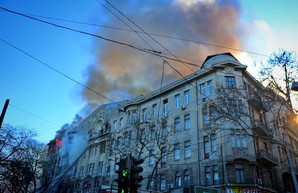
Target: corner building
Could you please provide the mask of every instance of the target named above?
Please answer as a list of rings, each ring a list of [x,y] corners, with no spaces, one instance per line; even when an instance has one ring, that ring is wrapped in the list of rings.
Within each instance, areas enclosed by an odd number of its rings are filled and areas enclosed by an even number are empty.
[[[68,133],[70,141],[78,134],[84,134],[88,139],[88,144],[73,164],[67,164],[71,156],[67,153],[58,156],[59,162],[54,162],[62,169],[56,170],[56,190],[67,192],[97,192],[101,189],[109,188],[118,175],[114,172],[117,168],[116,162],[128,155],[144,159],[142,166],[144,170],[141,174],[144,178],[140,190],[144,191],[173,192],[202,192],[204,188],[210,188],[209,192],[215,189],[219,192],[294,192],[293,176],[289,170],[297,168],[297,136],[294,132],[295,127],[286,117],[288,111],[283,99],[275,94],[272,90],[265,88],[246,71],[246,66],[242,64],[230,53],[225,53],[207,57],[200,70],[144,96],[140,96],[128,101],[103,105],[79,123]],[[291,158],[292,164],[288,164]]]

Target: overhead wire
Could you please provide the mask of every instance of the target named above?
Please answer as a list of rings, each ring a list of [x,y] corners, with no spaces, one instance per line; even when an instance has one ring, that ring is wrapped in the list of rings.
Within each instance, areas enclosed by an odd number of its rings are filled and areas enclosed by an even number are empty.
[[[46,63],[35,57],[31,54],[12,44],[8,42],[1,38],[0,37],[0,41],[1,41],[12,47],[26,55],[43,65],[59,74],[70,80],[92,92],[112,102],[116,102],[114,101],[102,94],[89,87],[78,81],[68,75],[67,75],[61,71],[53,67]]]
[[[136,26],[143,32],[146,34],[163,48],[176,58],[178,58],[177,57],[161,44],[156,40],[152,37],[145,31],[139,26],[129,18],[123,13],[115,7],[107,0],[105,0],[106,2],[116,10],[128,20]],[[165,60],[164,59],[163,66],[165,63],[167,64],[178,74],[187,82],[185,83],[192,85],[197,91],[202,92],[198,90],[197,86],[193,85],[186,77],[182,75],[183,74],[168,62]],[[159,107],[158,114],[160,109],[161,103],[161,99],[160,97]],[[162,77],[161,80],[163,80],[163,75],[162,73]],[[163,72],[164,74],[164,65],[163,67]],[[184,62],[182,61],[178,61],[182,63]],[[160,93],[161,91],[161,86],[160,88]],[[209,69],[205,68],[208,70],[211,70]],[[209,97],[208,95],[207,99]],[[221,108],[220,108],[221,110],[223,109]],[[126,22],[125,24],[127,25]],[[202,69],[202,66],[201,67]]]
[[[115,43],[123,45],[136,49],[140,51],[146,52],[155,55],[160,56],[159,52],[156,52],[159,54],[154,53],[157,51],[150,52],[147,50],[139,48],[136,47],[125,43],[114,40],[109,39],[101,36],[78,30],[77,30],[63,26],[49,22],[42,20],[26,15],[16,12],[0,7],[0,9],[19,15],[35,20],[48,24],[58,27],[73,31],[96,37]],[[73,81],[91,91],[96,93],[112,102],[116,102],[114,101],[86,86],[82,84],[63,73],[39,60],[36,58],[20,49],[19,49],[6,41],[2,39],[0,39],[2,41],[17,49],[27,55],[36,60],[55,71],[69,79]],[[173,66],[169,65],[173,70],[177,72],[180,76],[187,81],[189,81],[176,69]],[[177,61],[184,63],[180,59],[176,60],[172,58],[166,58]],[[189,83],[190,84],[193,86],[199,91],[193,84]],[[165,62],[168,64],[169,64],[167,61]],[[145,31],[142,32],[146,33]],[[161,57],[166,57],[164,56],[163,56]]]
[[[160,43],[154,38],[144,30],[137,24],[128,17],[122,12],[113,5],[107,0],[104,1],[106,2],[117,11],[129,21],[132,23],[139,29],[149,37],[156,43],[160,46],[176,59],[177,61],[181,63],[186,67],[192,72],[194,72],[189,66],[177,57],[168,49]]]
[[[144,48],[140,48],[130,44],[115,40],[98,35],[91,33],[75,29],[57,24],[43,20],[27,15],[17,12],[1,7],[0,8],[1,9],[11,13],[25,17],[30,19],[44,23],[50,25],[67,30],[72,31],[83,34],[95,37],[103,40],[117,44],[131,48],[136,50],[160,57],[161,56],[167,59],[175,61],[180,61],[175,58],[171,58],[166,56],[162,56],[160,53],[162,52],[153,51],[151,51],[149,50]],[[186,64],[194,66],[198,66],[198,65],[193,63],[187,62],[183,62]]]
[[[214,44],[202,41],[192,40],[184,38],[173,36],[162,34],[147,32],[150,35],[164,38],[173,39],[182,41],[187,42],[203,45],[208,46],[220,48],[230,50],[241,52],[264,57],[270,57],[270,55],[268,54],[260,53],[242,49],[225,46],[224,45]],[[110,26],[106,25],[91,23],[84,22],[67,19],[52,17],[39,15],[27,13],[21,13],[30,16],[36,17],[43,18],[60,21],[72,23],[87,25],[105,28],[109,28],[110,29],[124,31],[131,32],[144,33],[144,32],[132,29],[127,29],[119,27]],[[195,61],[197,60],[193,59],[191,59]]]
[[[163,48],[171,54],[176,58],[177,57],[173,54],[166,48],[153,38],[146,32],[134,22],[119,10],[110,3],[109,2],[108,0],[105,0],[108,4],[118,11],[122,15],[136,26],[143,32],[147,34],[150,37]],[[168,62],[165,59],[163,63],[163,64],[167,63],[170,67],[184,79],[185,79],[187,83],[191,85],[198,91],[199,91],[197,87],[190,82],[188,82],[188,80],[174,67]],[[247,134],[249,132],[245,130],[247,129],[243,129],[246,131]],[[180,62],[184,63],[181,61],[180,61]],[[208,70],[210,70],[209,68]],[[163,77],[163,74],[162,75]]]
[[[44,121],[49,123],[51,124],[59,127],[59,126],[58,124],[48,120],[40,116],[35,114],[23,109],[24,108],[21,108],[15,105],[10,103],[9,106],[10,106],[16,109],[32,116]]]

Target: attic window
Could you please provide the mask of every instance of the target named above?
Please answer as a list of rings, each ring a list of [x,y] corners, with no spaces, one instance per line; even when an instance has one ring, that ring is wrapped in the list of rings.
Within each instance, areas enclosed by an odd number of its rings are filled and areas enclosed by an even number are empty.
[[[233,76],[225,76],[226,89],[227,88],[236,88],[236,84],[235,77]]]

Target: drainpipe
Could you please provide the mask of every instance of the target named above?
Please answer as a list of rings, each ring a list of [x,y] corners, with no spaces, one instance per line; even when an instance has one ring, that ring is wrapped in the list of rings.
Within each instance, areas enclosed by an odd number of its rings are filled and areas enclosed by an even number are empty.
[[[201,185],[200,180],[200,173],[201,175],[200,170],[200,142],[199,138],[200,140],[199,136],[200,137],[199,133],[200,135],[199,128],[199,114],[198,110],[199,110],[198,89],[198,84],[196,79],[196,85],[195,83],[196,89],[195,88],[196,96],[196,120],[197,136],[198,144],[197,142],[198,146],[198,183],[199,187]]]

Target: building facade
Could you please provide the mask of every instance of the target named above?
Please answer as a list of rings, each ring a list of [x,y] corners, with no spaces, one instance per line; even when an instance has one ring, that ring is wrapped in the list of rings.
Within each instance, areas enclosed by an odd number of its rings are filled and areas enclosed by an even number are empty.
[[[51,142],[52,146],[61,145],[54,158],[56,167],[53,181],[48,191],[65,192],[97,192],[101,189],[109,188],[117,176],[115,172],[119,159],[130,155],[145,160],[142,166],[144,170],[141,174],[144,178],[141,189],[146,190],[166,192],[199,192],[201,188],[215,189],[219,192],[294,192],[293,177],[291,170],[296,174],[298,140],[295,127],[287,117],[287,106],[282,98],[278,96],[271,90],[265,88],[246,71],[246,66],[242,64],[230,53],[226,53],[207,57],[200,70],[144,96],[140,96],[128,101],[102,105],[86,118],[60,136],[61,144]]]

